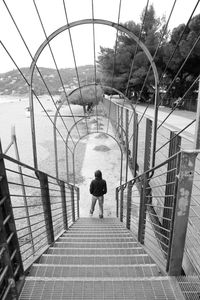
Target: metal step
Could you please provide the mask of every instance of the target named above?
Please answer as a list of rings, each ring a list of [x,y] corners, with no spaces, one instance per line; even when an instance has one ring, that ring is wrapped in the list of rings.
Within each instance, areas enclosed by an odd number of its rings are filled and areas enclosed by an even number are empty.
[[[75,299],[89,300],[94,299],[104,300],[117,299],[123,300],[128,299],[175,299],[179,300],[183,299],[182,295],[178,286],[169,278],[164,276],[154,262],[128,230],[116,219],[104,219],[86,218],[79,220],[66,232],[57,240],[53,246],[48,249],[46,253],[42,255],[38,263],[33,264],[29,271],[23,290],[19,299],[23,300],[46,299],[50,300]]]
[[[126,300],[160,299],[180,300],[184,299],[179,289],[174,283],[174,282],[167,277],[155,277],[153,278],[146,278],[134,279],[128,278],[123,280],[121,279],[111,279],[106,278],[101,280],[84,280],[74,279],[70,280],[55,278],[44,280],[37,280],[37,278],[30,278],[26,281],[19,300],[35,299],[72,300],[76,300],[80,299],[85,300],[92,300],[96,299],[101,300],[117,300],[115,299]]]
[[[118,242],[131,242],[133,241],[132,237],[101,237],[97,235],[94,237],[84,237],[86,236],[78,237],[61,237],[56,241],[59,242],[63,242],[67,243],[72,242],[91,242],[95,243],[97,242],[101,243],[106,242],[113,242],[111,241]]]
[[[113,265],[69,265],[65,266],[65,265],[59,266],[61,265],[37,264],[33,264],[33,265],[30,271],[29,276],[40,277],[46,277],[53,278],[51,277],[78,278],[95,278],[100,280],[103,278],[120,278],[122,279],[128,277],[132,278],[137,277],[160,276],[161,274],[158,268],[155,264],[149,264],[127,265],[121,265],[117,266]]]
[[[85,242],[56,242],[54,246],[54,247],[65,248],[89,248],[87,249],[94,248],[132,248],[137,247],[138,243],[134,242],[94,242],[86,243],[88,242],[83,243]]]
[[[59,248],[52,247],[48,249],[47,253],[50,254],[68,255],[72,254],[77,255],[129,255],[146,253],[144,249],[140,247],[128,248],[95,248],[91,249],[85,248],[66,248],[68,249],[63,248]]]
[[[124,255],[115,255],[109,256],[111,255],[103,255],[105,256],[99,255],[83,255],[85,256],[77,255],[61,255],[63,256],[52,254],[43,254],[39,261],[40,264],[49,264],[70,265],[81,265],[79,266],[86,265],[124,265],[145,264],[151,264],[155,262],[146,254],[128,255],[130,256]]]
[[[121,233],[119,231],[115,232],[104,232],[106,233],[100,232],[102,231],[96,233],[94,232],[89,232],[83,233],[75,232],[77,231],[71,232],[70,230],[66,232],[61,236],[65,238],[70,237],[97,237],[95,236],[104,237],[133,237],[130,233],[125,231]],[[134,239],[135,241],[135,238]]]
[[[94,232],[101,233],[99,232],[104,233],[115,233],[119,232],[120,233],[127,232],[126,229],[119,227],[120,228],[114,227],[109,228],[103,227],[104,228],[100,227],[84,227],[80,226],[82,227],[75,227],[70,229],[69,232],[77,232],[77,231],[82,233],[83,232],[87,233],[92,232],[90,233]]]

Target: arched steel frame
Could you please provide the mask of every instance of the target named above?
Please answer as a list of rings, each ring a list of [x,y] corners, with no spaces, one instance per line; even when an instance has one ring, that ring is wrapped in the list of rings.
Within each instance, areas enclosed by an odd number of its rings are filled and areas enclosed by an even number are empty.
[[[99,131],[92,131],[94,132],[90,132],[80,137],[77,143],[75,144],[74,149],[72,153],[72,157],[73,171],[73,183],[75,186],[75,154],[76,148],[81,139],[82,139],[89,135],[99,133],[103,133]],[[120,185],[122,184],[122,180],[123,164],[123,151],[122,147],[119,142],[118,142],[116,138],[115,138],[110,134],[109,134],[106,132],[105,134],[110,137],[116,142],[119,147],[121,155],[120,172]],[[66,146],[66,159],[68,158],[67,151],[68,150]],[[69,174],[67,169],[67,174],[69,180]],[[83,116],[83,118],[78,121],[78,122],[85,118]],[[127,181],[127,177],[126,180],[124,181]],[[128,163],[128,161],[125,162]],[[68,134],[68,136],[67,139],[69,136]],[[66,161],[68,161],[67,159]],[[74,125],[73,126],[74,128]],[[68,170],[68,167],[67,168]]]
[[[123,155],[123,151],[122,147],[116,138],[114,137],[110,134],[106,132],[100,131],[92,131],[94,132],[89,132],[86,134],[82,135],[78,142],[84,137],[90,134],[97,133],[104,133],[109,136],[113,139],[115,140],[119,147],[121,152],[121,161],[120,178],[120,182],[122,182],[122,173]],[[82,117],[82,118],[78,120],[75,124],[73,124],[69,131],[67,135],[66,141],[66,145],[68,145],[68,139],[70,134],[75,126],[86,117]],[[66,147],[66,165],[67,175],[69,179],[68,168],[68,147]],[[58,179],[58,159],[59,158],[55,157],[56,167],[56,176]],[[74,146],[74,147],[73,151],[71,151],[73,159],[74,159],[74,154],[77,144],[77,142]],[[126,133],[125,131],[121,126],[119,123],[119,126],[122,131],[126,137]],[[55,138],[55,145],[57,145],[57,141]],[[73,171],[75,175],[75,168],[73,167]],[[126,163],[127,165],[128,163],[128,157]],[[103,114],[102,116],[105,118],[106,118]],[[74,160],[73,162],[73,166],[74,166]],[[99,115],[100,117],[100,114]],[[126,176],[127,178],[127,175]]]
[[[153,130],[152,157],[152,166],[154,166],[155,162],[156,137],[157,129],[158,104],[158,74],[156,66],[150,53],[146,46],[144,44],[135,34],[122,25],[107,20],[97,19],[84,19],[82,20],[76,21],[65,25],[59,28],[49,35],[45,40],[39,47],[35,54],[30,67],[30,88],[29,92],[30,112],[31,126],[32,136],[33,156],[34,164],[35,168],[38,168],[37,153],[36,141],[35,128],[34,111],[33,96],[32,86],[33,82],[33,75],[36,64],[39,57],[44,49],[50,42],[54,38],[59,34],[68,29],[72,28],[76,26],[90,24],[99,24],[109,26],[114,28],[127,34],[131,38],[139,45],[146,55],[151,65],[154,74],[155,82],[155,99],[154,122]]]
[[[56,127],[55,125],[53,129],[54,141],[54,146],[55,162],[55,166],[56,176],[58,179],[58,164],[57,145],[57,140]],[[111,89],[117,93],[121,96],[126,100],[128,100],[128,99],[123,93],[116,89],[108,86],[103,85],[99,85],[103,88],[107,88]],[[66,144],[67,146],[68,144],[68,139],[73,129],[78,123],[80,121],[84,119],[86,117],[84,117],[80,119],[80,120],[73,124],[69,131],[67,135]],[[74,92],[82,88],[89,86],[98,85],[97,83],[90,83],[77,88],[72,91],[68,94],[68,96],[72,95]],[[61,103],[60,103],[55,113],[54,120],[54,124],[56,124],[57,120],[58,114],[64,102],[63,102]],[[68,153],[68,147],[66,147],[66,163],[67,177],[69,180],[68,165],[68,159],[67,161]],[[125,137],[126,136],[127,138],[127,135],[125,131],[121,126],[119,123],[118,126],[123,132]],[[133,106],[132,105],[133,112],[135,115],[135,110]],[[74,155],[71,150],[72,157],[74,157]],[[122,178],[122,174],[119,177]],[[121,179],[120,178],[120,181],[121,183]],[[127,167],[126,170],[128,170]],[[127,163],[128,165],[128,160]],[[121,171],[122,173],[122,168]],[[127,178],[127,173],[126,176]]]

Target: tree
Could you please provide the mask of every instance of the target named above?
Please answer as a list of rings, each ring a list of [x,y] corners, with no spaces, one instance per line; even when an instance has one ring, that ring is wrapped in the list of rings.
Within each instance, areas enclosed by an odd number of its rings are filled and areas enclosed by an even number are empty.
[[[200,34],[200,15],[196,15],[198,16],[194,16],[186,28],[186,24],[181,24],[177,27],[173,29],[169,42],[165,45],[164,50],[164,59],[166,72],[166,76],[171,79],[170,86],[172,81],[175,76],[177,77],[169,91],[168,96],[174,98],[182,97],[187,91],[196,77],[200,74],[200,44],[199,40]],[[193,91],[197,88],[195,84],[193,88],[190,92],[191,93],[187,93],[187,97],[193,97]],[[195,46],[194,49],[190,50]]]
[[[103,83],[106,85],[110,84],[113,87],[125,93],[127,90],[127,96],[130,96],[131,91],[133,90],[137,93],[142,87],[149,68],[149,62],[146,56],[133,39],[123,32],[119,32],[117,43],[116,42],[117,47],[112,49],[101,47],[98,59],[99,69],[103,75]],[[142,22],[137,24],[133,21],[129,21],[121,25],[127,28],[137,36],[140,37],[143,42],[148,48],[152,55],[153,55],[160,41],[161,31],[162,33],[165,19],[156,18],[153,5],[150,6],[146,13],[144,24]],[[146,82],[147,86],[143,92],[143,98],[147,99],[149,98],[148,89],[152,84],[153,80],[152,72],[150,72]],[[142,11],[141,19],[143,20],[145,10]],[[132,70],[131,71],[132,62],[134,62]],[[162,54],[159,50],[158,55]],[[127,88],[127,82],[129,83]]]
[[[60,101],[66,104],[70,103],[71,104],[83,106],[84,108],[87,107],[87,110],[91,109],[96,105],[98,105],[100,101],[102,101],[103,96],[103,92],[102,88],[98,85],[90,85],[88,86],[84,86],[80,88],[78,88],[73,91],[69,93],[67,99],[65,93],[62,93],[61,96]]]

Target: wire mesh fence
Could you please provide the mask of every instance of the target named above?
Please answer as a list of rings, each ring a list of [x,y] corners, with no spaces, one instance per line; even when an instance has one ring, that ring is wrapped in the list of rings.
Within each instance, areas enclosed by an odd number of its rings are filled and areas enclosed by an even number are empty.
[[[46,174],[12,159],[6,156],[4,160],[5,162],[8,186],[16,228],[22,259],[25,269],[45,250],[43,249],[49,245],[50,241],[52,242],[78,218],[78,207],[79,203],[78,198],[79,190],[75,187]],[[74,200],[76,203],[74,206]]]

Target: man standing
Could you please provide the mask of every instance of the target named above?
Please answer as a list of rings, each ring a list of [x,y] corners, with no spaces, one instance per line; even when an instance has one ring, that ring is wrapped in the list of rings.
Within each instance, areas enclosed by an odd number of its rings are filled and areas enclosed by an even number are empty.
[[[108,193],[107,192],[107,185],[105,180],[103,179],[102,178],[102,173],[100,170],[96,170],[94,176],[95,174],[95,179],[92,180],[90,184],[90,194],[92,194],[92,201],[91,205],[90,214],[92,217],[95,207],[97,199],[99,203],[99,218],[103,218],[103,208],[104,194]]]

